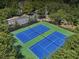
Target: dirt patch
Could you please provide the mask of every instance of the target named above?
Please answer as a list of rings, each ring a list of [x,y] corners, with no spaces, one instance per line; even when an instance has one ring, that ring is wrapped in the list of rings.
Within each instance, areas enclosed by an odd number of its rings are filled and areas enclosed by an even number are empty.
[[[60,25],[61,27],[66,28],[71,30],[75,30],[77,27],[78,26],[70,25]]]

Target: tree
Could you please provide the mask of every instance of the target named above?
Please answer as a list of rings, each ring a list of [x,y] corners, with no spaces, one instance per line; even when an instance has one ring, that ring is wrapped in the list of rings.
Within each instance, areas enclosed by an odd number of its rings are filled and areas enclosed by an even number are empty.
[[[13,36],[4,32],[0,32],[0,58],[3,59],[10,59],[15,58],[13,59],[17,58],[15,57],[16,53],[16,51],[14,47],[13,46],[15,39],[12,37]]]
[[[24,4],[23,9],[24,13],[28,14],[29,13],[32,11],[32,4],[31,3],[26,1]],[[27,2],[27,3],[26,4],[26,2]]]
[[[6,7],[17,7],[18,1],[19,0],[0,0],[0,9],[2,9]]]

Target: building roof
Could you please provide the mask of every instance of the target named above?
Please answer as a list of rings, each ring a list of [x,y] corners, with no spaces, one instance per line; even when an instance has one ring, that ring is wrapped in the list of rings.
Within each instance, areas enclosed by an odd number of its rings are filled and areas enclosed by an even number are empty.
[[[16,21],[17,23],[21,25],[25,24],[29,22],[29,18],[25,17],[19,17],[21,18],[17,18]]]
[[[29,22],[29,17],[26,15],[24,15],[20,17],[15,17],[7,19],[9,25],[15,25],[17,22],[20,26],[21,25],[25,24]]]

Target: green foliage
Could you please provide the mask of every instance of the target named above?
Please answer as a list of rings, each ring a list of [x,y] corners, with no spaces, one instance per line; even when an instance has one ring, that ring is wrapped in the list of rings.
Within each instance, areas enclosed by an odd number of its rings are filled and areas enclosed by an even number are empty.
[[[62,19],[66,19],[67,18],[67,14],[65,10],[61,9],[58,9],[60,10],[56,10],[58,11],[50,15],[52,18],[61,17]]]
[[[12,17],[13,15],[16,15],[17,12],[17,9],[12,7],[11,8],[4,8],[4,9],[0,9],[0,59],[16,59],[17,57],[16,57],[16,54],[17,54],[16,50],[15,49],[13,45],[15,41],[14,41],[15,39],[13,38],[13,36],[10,34],[8,33],[8,24],[7,24],[7,20],[6,20],[8,17]],[[3,5],[2,8],[5,6]],[[0,7],[1,7],[1,4],[0,4]],[[1,0],[0,0],[1,3]],[[5,1],[4,2],[5,3]],[[7,0],[6,1],[7,1]],[[7,2],[6,3],[7,3]]]
[[[31,3],[26,1],[24,4],[23,8],[23,12],[26,13],[26,14],[31,12],[32,10],[32,4]]]
[[[0,9],[7,7],[17,7],[18,1],[19,0],[0,0]]]
[[[0,32],[0,59],[9,59],[14,58],[15,59],[16,51],[13,46],[14,42],[15,39],[9,34],[2,32]]]
[[[11,17],[17,14],[17,9],[15,8],[3,8],[5,9],[0,9],[0,17],[6,18]]]

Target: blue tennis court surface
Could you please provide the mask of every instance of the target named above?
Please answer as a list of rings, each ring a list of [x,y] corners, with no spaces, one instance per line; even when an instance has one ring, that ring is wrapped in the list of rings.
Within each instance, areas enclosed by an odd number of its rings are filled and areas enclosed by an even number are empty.
[[[51,34],[46,37],[37,43],[30,47],[31,51],[36,55],[38,55],[36,56],[40,58],[38,59],[43,59],[49,55],[50,53],[51,55],[51,51],[53,53],[59,48],[64,45],[64,44],[66,37],[66,36],[59,32],[55,32]]]
[[[25,43],[31,40],[40,35],[49,30],[49,28],[45,26],[40,24],[41,25],[38,25],[25,31],[21,32],[17,34],[16,33],[16,37],[22,41],[24,43]]]
[[[45,26],[40,24],[40,25],[37,26],[32,28],[31,29],[35,32],[39,34],[41,34],[49,30],[49,28]]]

